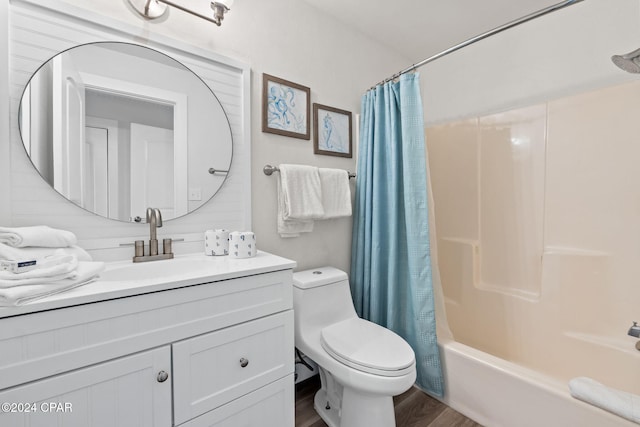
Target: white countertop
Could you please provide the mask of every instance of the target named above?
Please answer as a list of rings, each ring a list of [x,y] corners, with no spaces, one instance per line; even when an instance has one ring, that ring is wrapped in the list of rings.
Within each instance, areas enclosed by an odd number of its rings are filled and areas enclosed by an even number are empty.
[[[105,270],[96,281],[79,287],[20,306],[12,307],[0,307],[0,318],[25,314],[83,304],[173,289],[193,285],[206,283],[294,268],[297,264],[293,261],[258,250],[257,256],[253,258],[235,259],[228,256],[207,256],[203,254],[191,254],[177,256],[173,259],[139,263],[124,261],[107,263]]]

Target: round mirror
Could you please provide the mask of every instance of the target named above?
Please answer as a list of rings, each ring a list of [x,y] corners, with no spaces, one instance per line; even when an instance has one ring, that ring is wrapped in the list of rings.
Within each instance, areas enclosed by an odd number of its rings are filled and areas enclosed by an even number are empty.
[[[37,171],[56,191],[75,204],[101,216],[122,221],[144,221],[147,207],[160,208],[164,219],[176,218],[195,210],[211,199],[224,182],[232,157],[232,137],[229,122],[220,103],[209,87],[195,74],[181,63],[162,53],[139,45],[115,42],[102,42],[77,46],[54,56],[37,70],[26,87],[21,100],[19,116],[19,127],[25,149]]]

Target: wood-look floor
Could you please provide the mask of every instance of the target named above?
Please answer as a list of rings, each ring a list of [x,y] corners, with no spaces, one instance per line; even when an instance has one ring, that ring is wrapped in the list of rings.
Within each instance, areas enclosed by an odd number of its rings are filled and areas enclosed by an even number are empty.
[[[481,425],[457,412],[418,389],[414,387],[404,393],[394,398],[395,412],[397,427],[482,427]],[[296,427],[328,427],[315,411],[313,407],[313,401],[315,393],[320,387],[319,377],[317,375],[296,385],[295,420]]]

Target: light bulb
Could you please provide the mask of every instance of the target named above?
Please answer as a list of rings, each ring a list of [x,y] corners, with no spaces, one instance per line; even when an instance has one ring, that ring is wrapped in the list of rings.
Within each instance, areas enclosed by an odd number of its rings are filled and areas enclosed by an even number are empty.
[[[224,5],[227,9],[231,9],[232,4],[233,6],[234,0],[216,0],[215,3],[218,3]]]

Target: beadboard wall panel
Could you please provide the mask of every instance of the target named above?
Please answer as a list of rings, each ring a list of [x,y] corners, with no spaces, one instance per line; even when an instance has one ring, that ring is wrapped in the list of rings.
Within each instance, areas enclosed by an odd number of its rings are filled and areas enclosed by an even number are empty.
[[[10,160],[9,126],[8,127],[9,107],[7,101],[0,101],[0,201],[0,224],[9,224],[11,216],[11,206],[8,200],[11,187]],[[0,63],[0,100],[4,100],[8,99],[8,65],[6,60]],[[0,2],[0,32],[8,27],[8,2]],[[0,37],[0,57],[4,58],[8,58],[8,42],[7,37]]]
[[[32,166],[22,145],[18,125],[19,104],[24,89],[33,73],[44,63],[59,52],[80,44],[102,41],[132,42],[158,50],[178,60],[198,75],[212,90],[222,105],[230,123],[233,140],[233,159],[227,179],[214,198],[195,211],[183,217],[168,221],[158,230],[159,238],[168,237],[182,239],[174,244],[175,253],[192,251],[201,242],[204,229],[225,228],[235,230],[247,230],[251,228],[250,170],[250,69],[246,64],[157,35],[150,34],[142,36],[125,24],[88,13],[54,0],[13,0],[9,2],[8,25],[8,55],[10,130],[10,174],[11,188],[8,196],[10,223],[1,225],[23,226],[43,224],[72,231],[78,236],[81,245],[89,250],[96,259],[110,260],[125,259],[132,256],[133,248],[120,246],[148,236],[148,225],[114,221],[97,216],[69,202],[50,187]]]

